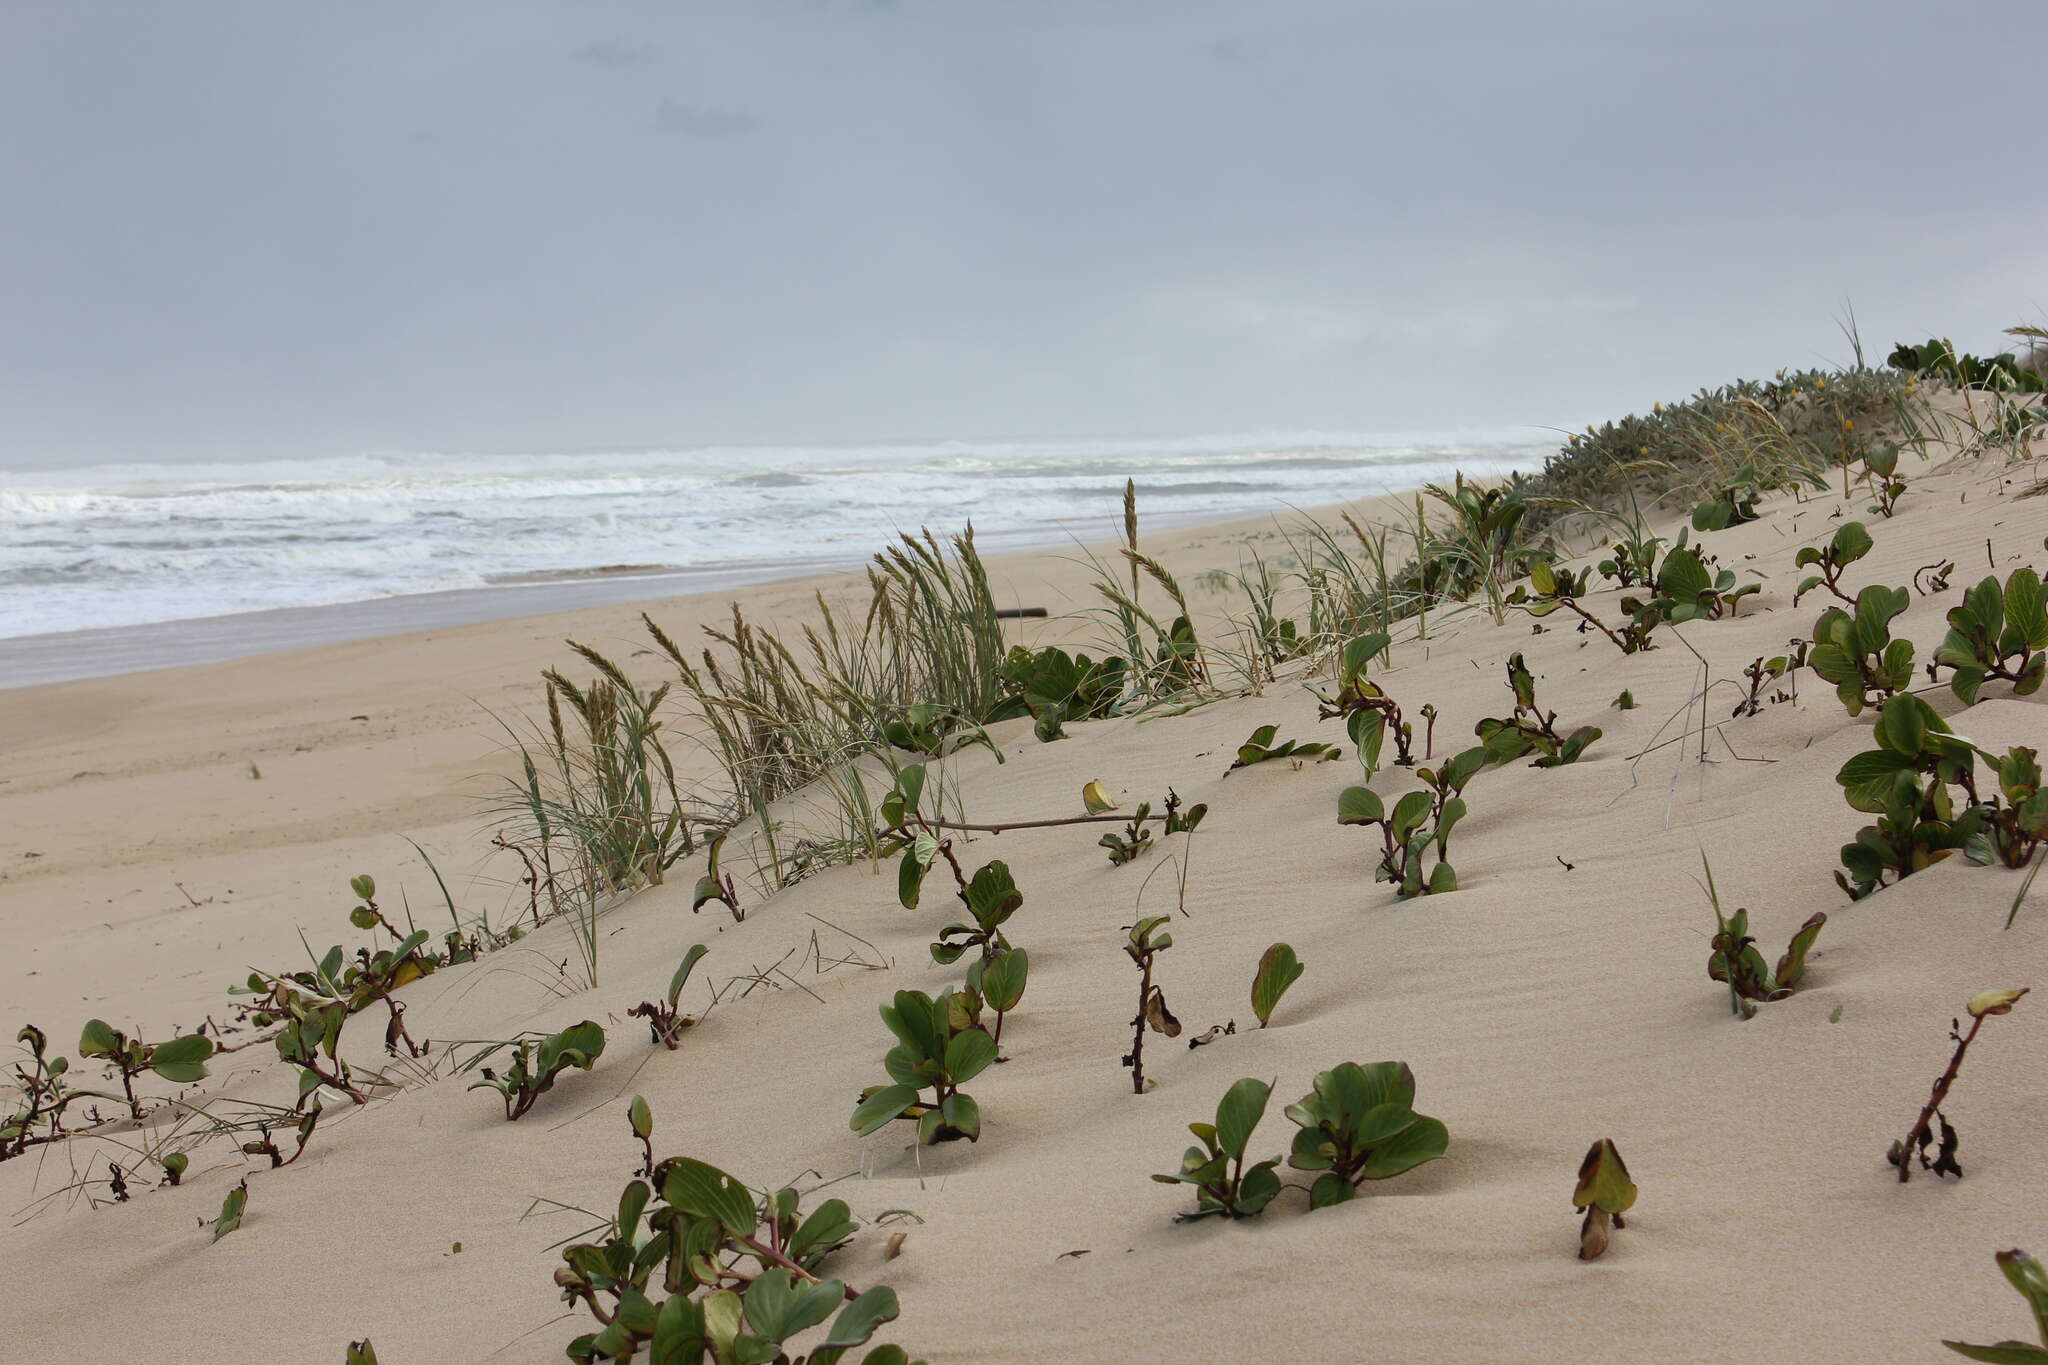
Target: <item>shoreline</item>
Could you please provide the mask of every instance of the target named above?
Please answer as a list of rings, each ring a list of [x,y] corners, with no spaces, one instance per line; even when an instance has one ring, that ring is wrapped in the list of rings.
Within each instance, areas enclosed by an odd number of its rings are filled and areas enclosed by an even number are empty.
[[[81,682],[415,634],[427,631],[523,620],[601,607],[692,598],[819,578],[858,574],[885,545],[879,543],[858,555],[739,561],[718,566],[594,565],[490,582],[482,586],[433,590],[329,603],[267,608],[0,638],[0,693],[68,682]],[[1299,507],[1279,505],[1217,517],[1210,512],[1140,514],[1146,532],[1222,533],[1291,515],[1319,516],[1331,508],[1415,493],[1419,484],[1345,502]],[[989,560],[1105,544],[1111,529],[1106,522],[1101,533],[1084,538],[1079,527],[1062,524],[1054,537],[1039,527],[976,533],[976,544]],[[954,531],[933,529],[943,539]]]

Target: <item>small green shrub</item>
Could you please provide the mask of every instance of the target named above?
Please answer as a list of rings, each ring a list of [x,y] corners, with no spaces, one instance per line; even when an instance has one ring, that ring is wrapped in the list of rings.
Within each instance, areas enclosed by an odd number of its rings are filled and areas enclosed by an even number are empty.
[[[973,993],[948,990],[935,999],[917,991],[897,991],[893,1004],[880,1007],[882,1020],[899,1042],[885,1055],[884,1065],[893,1083],[863,1090],[849,1123],[863,1137],[898,1119],[915,1122],[919,1144],[927,1145],[959,1139],[978,1141],[982,1121],[976,1101],[960,1088],[997,1059],[997,1043],[979,1023],[980,1000]],[[928,1103],[922,1092],[933,1091]]]
[[[1320,1172],[1309,1191],[1312,1209],[1352,1200],[1364,1181],[1391,1178],[1444,1155],[1449,1138],[1442,1121],[1414,1113],[1415,1080],[1408,1065],[1398,1062],[1377,1062],[1363,1066],[1348,1062],[1316,1076],[1313,1090],[1284,1112],[1298,1126],[1288,1164],[1295,1169]]]
[[[1893,368],[1954,386],[1996,392],[2041,392],[2043,381],[2021,363],[2014,353],[2007,352],[1986,358],[1958,352],[1950,340],[1937,337],[1917,346],[1900,342],[1889,356],[1888,362]]]
[[[970,993],[978,993],[997,1018],[992,1038],[999,1048],[1005,1017],[1019,1005],[1028,983],[1029,959],[1027,950],[1012,947],[1001,950],[991,959],[977,959],[967,970],[967,986]]]
[[[1112,655],[1096,661],[1084,653],[1071,654],[1051,646],[1034,653],[1019,645],[1011,648],[1000,674],[1005,691],[1034,717],[1036,736],[1046,743],[1063,737],[1064,722],[1102,718],[1114,714],[1123,696],[1128,670],[1126,659]]]
[[[906,708],[903,719],[884,722],[880,727],[883,738],[893,747],[935,758],[978,744],[989,749],[999,763],[1005,762],[1004,755],[983,728],[970,717],[952,708],[936,702],[919,701]]]
[[[1341,748],[1329,743],[1288,741],[1277,742],[1278,726],[1265,725],[1257,728],[1246,742],[1238,746],[1231,771],[1273,760],[1292,759],[1297,767],[1304,761],[1328,761],[1341,757]]]
[[[1539,755],[1531,765],[1542,769],[1574,763],[1603,733],[1598,727],[1581,727],[1565,737],[1555,730],[1555,712],[1543,712],[1535,703],[1534,680],[1519,650],[1511,655],[1506,666],[1508,681],[1516,703],[1510,718],[1486,718],[1478,722],[1474,730],[1491,763],[1504,764],[1531,752]]]
[[[1907,491],[1907,483],[1897,472],[1899,448],[1895,443],[1867,451],[1862,458],[1865,475],[1875,500],[1865,511],[1889,518],[1894,515],[1899,498]]]
[[[1909,589],[1869,585],[1857,593],[1853,613],[1830,606],[1815,622],[1808,662],[1817,675],[1835,685],[1836,692],[1851,717],[1908,688],[1912,680],[1914,646],[1910,640],[1891,638],[1890,622],[1905,611],[1910,601]]]
[[[510,1053],[510,1061],[501,1074],[488,1067],[480,1068],[481,1079],[471,1084],[468,1089],[489,1088],[500,1094],[508,1120],[516,1120],[529,1111],[539,1096],[549,1091],[562,1072],[573,1067],[589,1071],[604,1050],[606,1039],[601,1025],[587,1019],[554,1034],[492,1043],[467,1061],[465,1071],[502,1051]]]
[[[1754,582],[1737,586],[1734,572],[1724,569],[1711,574],[1698,551],[1680,545],[1667,553],[1659,569],[1656,584],[1658,596],[1645,606],[1625,597],[1621,606],[1635,618],[1643,617],[1646,609],[1673,623],[1735,615],[1741,598],[1760,592],[1761,584]]]
[[[132,1117],[143,1118],[143,1110],[134,1088],[134,1078],[147,1070],[174,1084],[190,1084],[208,1075],[204,1062],[214,1053],[213,1041],[201,1035],[184,1035],[151,1045],[111,1027],[103,1020],[94,1018],[85,1025],[77,1048],[81,1056],[105,1062],[119,1077]]]
[[[1215,1214],[1237,1219],[1258,1215],[1282,1189],[1276,1170],[1282,1158],[1277,1155],[1246,1168],[1245,1159],[1251,1136],[1263,1117],[1272,1091],[1269,1083],[1248,1078],[1237,1081],[1219,1102],[1214,1123],[1189,1123],[1189,1130],[1203,1145],[1187,1147],[1178,1173],[1152,1175],[1160,1183],[1187,1183],[1197,1187],[1197,1209],[1177,1216],[1177,1221],[1192,1221]]]
[[[1446,858],[1449,835],[1468,810],[1461,794],[1469,780],[1486,766],[1490,755],[1484,747],[1473,747],[1453,756],[1437,768],[1419,767],[1416,774],[1425,784],[1424,790],[1406,793],[1389,812],[1378,795],[1365,787],[1349,787],[1339,797],[1338,824],[1380,827],[1384,847],[1374,880],[1393,882],[1400,897],[1456,891],[1458,877]],[[1436,860],[1431,867],[1428,855],[1433,846]]]
[[[1840,579],[1849,566],[1865,557],[1875,544],[1867,529],[1861,522],[1847,522],[1834,531],[1826,546],[1802,546],[1795,558],[1795,568],[1816,567],[1820,573],[1803,578],[1792,598],[1794,606],[1804,594],[1817,588],[1823,588],[1853,607],[1856,601],[1841,589]]]
[[[1114,867],[1129,864],[1152,845],[1152,834],[1147,825],[1151,818],[1151,806],[1148,802],[1139,804],[1130,822],[1123,831],[1106,833],[1098,841],[1099,845],[1109,850],[1109,861]],[[1163,804],[1162,834],[1193,833],[1207,813],[1206,803],[1198,803],[1182,813],[1180,797],[1170,788]]]
[[[1988,811],[1974,802],[1959,810],[1949,786],[1969,782],[1978,750],[1960,737],[1923,701],[1907,692],[1886,700],[1872,732],[1880,747],[1851,757],[1836,774],[1850,807],[1879,817],[1874,825],[1864,826],[1840,852],[1845,871],[1835,873],[1837,882],[1854,901],[1964,849],[1985,827]]]
[[[1998,792],[1985,811],[1985,826],[1980,835],[1969,840],[1964,851],[1974,861],[1987,864],[1995,858],[2009,868],[2026,867],[2043,841],[2048,839],[2048,794],[2042,790],[2042,773],[2035,749],[2018,745],[2000,757],[1979,751],[1997,776]]]
[[[1714,531],[1757,520],[1760,516],[1758,505],[1764,491],[1753,466],[1744,466],[1722,483],[1713,496],[1697,505],[1692,514],[1691,523],[1694,530],[1702,532]]]
[[[1592,1145],[1581,1164],[1573,1197],[1573,1206],[1586,1212],[1581,1224],[1579,1260],[1597,1259],[1608,1247],[1612,1232],[1626,1227],[1623,1216],[1636,1202],[1638,1192],[1618,1151],[1610,1139],[1602,1139]]]
[[[1000,928],[1020,908],[1024,899],[1005,863],[997,859],[980,868],[959,894],[974,922],[946,924],[930,947],[932,959],[941,965],[956,962],[968,949],[975,949],[985,964],[1010,947]]]
[[[1731,719],[1759,714],[1765,698],[1764,689],[1787,677],[1803,665],[1803,654],[1758,657],[1742,671],[1747,683],[1746,694],[1731,712]],[[1774,703],[1791,699],[1790,695],[1782,691],[1775,691],[1768,699]]]
[[[1383,632],[1374,632],[1349,640],[1340,653],[1338,684],[1332,693],[1317,692],[1320,718],[1343,717],[1368,781],[1379,766],[1384,741],[1390,733],[1396,744],[1396,765],[1412,767],[1412,723],[1405,721],[1399,704],[1368,676],[1370,661],[1386,650],[1390,637]]]
[[[2028,696],[2039,690],[2048,671],[2048,610],[2040,577],[2028,566],[2013,571],[2002,588],[1994,576],[1988,576],[1967,592],[1963,602],[1946,614],[1949,628],[1935,659],[1935,667],[1952,668],[1951,689],[1964,703],[1973,705],[1986,681],[2010,681],[2016,696]]]
[[[1739,908],[1733,916],[1721,918],[1717,910],[1718,929],[1712,940],[1708,971],[1709,979],[1728,985],[1732,1012],[1747,1017],[1753,1013],[1756,1003],[1787,998],[1804,978],[1805,959],[1827,918],[1824,912],[1816,912],[1804,922],[1773,970],[1754,946],[1755,939],[1749,935],[1747,911]]]
[[[1272,1012],[1291,985],[1302,975],[1304,969],[1291,946],[1283,942],[1271,945],[1262,955],[1257,967],[1251,992],[1251,1006],[1261,1028],[1268,1026]]]
[[[1990,1345],[1976,1345],[1944,1339],[1944,1346],[1969,1359],[2001,1365],[2048,1365],[2048,1272],[2039,1261],[2022,1250],[2014,1249],[1995,1254],[1995,1261],[2007,1279],[2028,1303],[2041,1344],[2036,1346],[2014,1340],[2006,1340]]]
[[[16,1041],[27,1050],[26,1060],[15,1062],[15,1094],[6,1118],[0,1122],[0,1160],[19,1155],[33,1145],[59,1140],[64,1136],[63,1112],[77,1097],[98,1092],[75,1091],[68,1085],[69,1060],[63,1056],[48,1056],[46,1034],[31,1024],[19,1029]]]
[[[757,1194],[723,1171],[691,1158],[667,1158],[654,1167],[652,1180],[629,1181],[600,1239],[566,1246],[554,1280],[570,1308],[583,1307],[601,1324],[599,1331],[578,1337],[566,1348],[569,1360],[585,1363],[639,1359],[643,1349],[656,1365],[700,1365],[707,1360],[775,1365],[834,1365],[901,1312],[893,1289],[878,1287],[862,1292],[814,1273],[827,1256],[850,1241],[857,1231],[845,1201],[828,1200],[803,1217],[795,1189]],[[863,1365],[909,1365],[902,1348],[884,1345],[867,1351]],[[792,1353],[791,1340],[832,1320],[824,1339],[806,1354]]]
[[[691,946],[673,976],[663,998],[657,1001],[644,1001],[626,1011],[630,1017],[641,1017],[647,1021],[652,1041],[673,1050],[678,1047],[682,1033],[697,1022],[697,1016],[681,1013],[679,1005],[680,997],[696,964],[709,951],[704,944]]]
[[[1935,1081],[1931,1094],[1904,1141],[1894,1141],[1887,1155],[1888,1162],[1897,1168],[1900,1184],[1909,1181],[1915,1162],[1938,1176],[1948,1174],[1960,1178],[1963,1173],[1954,1156],[1961,1146],[1955,1128],[1941,1111],[1968,1051],[1987,1017],[2008,1014],[2030,988],[1989,989],[1970,999],[1965,1009],[1973,1021],[1966,1034],[1953,1019],[1949,1037],[1957,1044],[1943,1073]],[[1936,1124],[1939,1128],[1939,1143],[1935,1157],[1929,1158],[1928,1147],[1936,1145]]]
[[[1664,618],[1653,603],[1625,597],[1620,604],[1630,619],[1617,632],[1577,601],[1584,585],[1567,575],[1561,576],[1549,561],[1538,559],[1530,567],[1530,583],[1527,588],[1518,587],[1505,599],[1507,605],[1516,607],[1531,616],[1541,618],[1563,608],[1580,617],[1582,632],[1589,627],[1598,631],[1626,655],[1656,647],[1650,640],[1655,628]]]

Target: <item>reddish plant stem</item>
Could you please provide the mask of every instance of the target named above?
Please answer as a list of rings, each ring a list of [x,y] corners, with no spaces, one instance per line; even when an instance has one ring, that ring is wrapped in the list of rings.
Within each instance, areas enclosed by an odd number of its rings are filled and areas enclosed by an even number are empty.
[[[1929,1130],[1932,1119],[1952,1087],[1967,1049],[1976,1036],[1986,1015],[1975,1015],[1969,1032],[1961,1036],[1945,1071],[1937,1080],[1929,1100],[1920,1113],[1906,1140],[1899,1164],[1899,1181],[1904,1184],[1910,1179],[1911,1165],[1922,1138]]]

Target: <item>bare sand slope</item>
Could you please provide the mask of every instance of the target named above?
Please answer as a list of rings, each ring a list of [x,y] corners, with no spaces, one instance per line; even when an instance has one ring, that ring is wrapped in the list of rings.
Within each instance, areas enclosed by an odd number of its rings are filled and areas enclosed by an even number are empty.
[[[414,1033],[445,1041],[600,1019],[612,1041],[594,1072],[573,1074],[518,1124],[447,1076],[329,1120],[301,1162],[274,1172],[220,1144],[197,1154],[185,1186],[94,1211],[61,1190],[89,1143],[0,1165],[9,1359],[339,1359],[342,1341],[369,1334],[385,1360],[549,1361],[584,1323],[559,1317],[547,1246],[586,1227],[581,1215],[525,1216],[536,1197],[607,1210],[638,1159],[624,1113],[635,1092],[654,1105],[658,1153],[696,1155],[759,1185],[830,1181],[860,1219],[914,1210],[899,1259],[870,1228],[832,1264],[851,1283],[895,1285],[906,1311],[885,1335],[936,1361],[1725,1361],[1783,1354],[1855,1362],[1942,1360],[1938,1338],[2023,1335],[2026,1312],[1990,1263],[1995,1249],[2048,1246],[2048,1104],[2040,997],[1989,1023],[1951,1102],[1967,1178],[1898,1185],[1883,1160],[1948,1053],[1947,1022],[1982,987],[2048,984],[2048,905],[2031,902],[2002,930],[2020,875],[1951,860],[1854,906],[1832,884],[1837,848],[1866,819],[1844,805],[1833,774],[1869,735],[1809,673],[1796,700],[1732,721],[1733,689],[1710,692],[1707,761],[1688,705],[1705,662],[1718,684],[1807,631],[1821,603],[1790,604],[1795,548],[1831,533],[1841,501],[1823,496],[1709,538],[1722,564],[1765,578],[1737,619],[1666,628],[1655,651],[1627,657],[1558,616],[1495,626],[1474,613],[1399,646],[1382,682],[1410,711],[1435,703],[1439,757],[1511,704],[1501,665],[1522,649],[1560,726],[1601,725],[1607,734],[1576,766],[1483,772],[1451,849],[1464,890],[1402,903],[1372,878],[1371,835],[1333,821],[1354,762],[1225,770],[1253,727],[1341,740],[1294,680],[1176,717],[1088,723],[1043,746],[1019,722],[998,729],[1007,764],[975,749],[949,760],[970,812],[987,820],[1079,813],[1081,784],[1099,777],[1127,804],[1177,791],[1210,807],[1158,979],[1190,1034],[1233,1018],[1241,1031],[1199,1051],[1154,1038],[1143,1097],[1123,1069],[1137,976],[1118,946],[1137,912],[1172,911],[1181,840],[1112,868],[1085,826],[976,839],[963,858],[1008,860],[1027,899],[1007,931],[1033,954],[1030,991],[1003,1034],[1008,1061],[975,1081],[983,1139],[917,1152],[894,1129],[859,1140],[846,1125],[858,1089],[884,1080],[878,1006],[894,990],[951,984],[924,947],[950,908],[936,881],[918,912],[897,907],[889,868],[836,867],[748,908],[744,923],[689,912],[688,877],[630,900],[605,920],[598,988],[569,988],[561,928],[406,988]],[[0,788],[0,922],[11,1011],[68,1042],[87,1014],[190,1025],[252,961],[290,966],[300,924],[321,944],[348,937],[342,879],[358,869],[431,902],[431,884],[397,836],[409,832],[459,864],[481,842],[457,780],[495,761],[472,704],[514,706],[561,634],[625,636],[631,612],[612,609],[5,696],[9,782]],[[1313,1214],[1290,1192],[1255,1223],[1174,1225],[1186,1188],[1152,1184],[1239,1076],[1278,1082],[1254,1155],[1283,1153],[1293,1130],[1278,1111],[1329,1065],[1382,1058],[1414,1066],[1421,1108],[1449,1125],[1449,1157]],[[1897,583],[1944,556],[1963,567],[1893,626],[1930,656],[1964,584],[2042,557],[2048,500],[2014,500],[2001,470],[1974,464],[1922,475],[1849,583]],[[1772,957],[1813,910],[1829,912],[1805,989],[1742,1023],[1704,971],[1713,921],[1696,880],[1702,849]],[[1603,1261],[1580,1264],[1570,1194],[1579,1156],[1604,1135],[1626,1154],[1642,1199]],[[710,947],[689,996],[780,961],[789,976],[719,1005],[669,1053],[623,1010],[656,993],[690,943]],[[1966,711],[1943,689],[1926,695],[1957,728],[1990,749],[2042,740],[2042,709],[1997,687]],[[1276,939],[1293,944],[1307,972],[1260,1032],[1246,1000],[1256,958]],[[285,1070],[255,1049],[221,1058],[207,1094],[289,1100]],[[1009,593],[1059,609],[1079,599],[1085,574],[1043,558],[1008,562]],[[200,1225],[245,1171],[252,1192],[243,1229],[215,1245]],[[1175,570],[1237,557],[1222,531],[1176,543]],[[758,590],[763,614],[796,612],[801,590]],[[672,624],[723,610],[698,602],[662,612]],[[1396,768],[1373,782],[1390,796],[1416,781]],[[854,951],[888,967],[823,964]]]

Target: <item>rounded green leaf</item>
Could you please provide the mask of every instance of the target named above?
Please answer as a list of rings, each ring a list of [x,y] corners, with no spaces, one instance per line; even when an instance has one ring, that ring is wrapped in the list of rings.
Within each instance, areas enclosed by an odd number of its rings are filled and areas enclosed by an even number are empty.
[[[1234,1159],[1242,1159],[1252,1134],[1265,1113],[1271,1091],[1271,1084],[1252,1078],[1244,1078],[1233,1084],[1219,1103],[1216,1114],[1216,1144]]]
[[[752,1193],[736,1179],[714,1167],[691,1158],[679,1158],[668,1163],[663,1186],[663,1197],[669,1204],[696,1217],[712,1219],[732,1233],[743,1236],[752,1235],[757,1225],[758,1214]]]
[[[1364,1179],[1372,1180],[1388,1178],[1445,1155],[1448,1143],[1447,1129],[1441,1120],[1422,1116],[1386,1143],[1374,1149],[1361,1173]]]
[[[1363,825],[1377,823],[1384,819],[1384,808],[1380,796],[1365,787],[1350,787],[1340,795],[1338,806],[1338,822],[1342,825]]]
[[[945,1052],[944,1065],[947,1076],[954,1085],[961,1084],[977,1075],[996,1059],[997,1046],[989,1034],[977,1028],[958,1032],[948,1043]]]
[[[859,1135],[866,1136],[898,1118],[918,1101],[919,1091],[908,1085],[899,1084],[879,1089],[859,1102],[851,1118],[850,1127]]]

